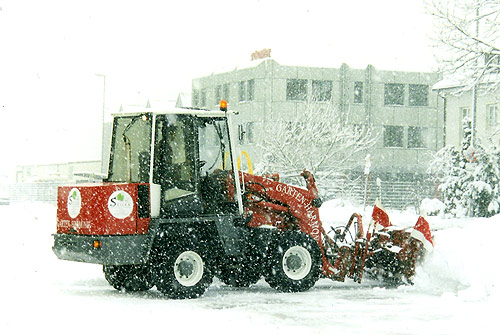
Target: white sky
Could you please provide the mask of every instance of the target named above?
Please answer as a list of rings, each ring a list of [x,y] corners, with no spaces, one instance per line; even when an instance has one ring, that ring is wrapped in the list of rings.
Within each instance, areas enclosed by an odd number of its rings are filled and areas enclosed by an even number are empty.
[[[63,162],[69,160],[99,159],[101,129],[103,81],[96,73],[106,74],[106,113],[117,111],[120,105],[146,103],[147,99],[176,99],[178,92],[189,92],[192,78],[248,62],[252,51],[271,47],[273,58],[281,63],[293,65],[318,65],[335,67],[344,62],[355,68],[364,68],[368,63],[382,69],[409,70],[431,70],[435,67],[428,37],[432,32],[431,20],[423,13],[422,0],[267,1],[249,0],[108,1],[0,0],[0,130],[1,152],[0,175],[17,164]]]

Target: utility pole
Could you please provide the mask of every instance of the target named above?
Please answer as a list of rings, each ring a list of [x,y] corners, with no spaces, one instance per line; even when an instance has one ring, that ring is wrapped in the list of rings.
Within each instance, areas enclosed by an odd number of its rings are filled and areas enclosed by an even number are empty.
[[[472,91],[472,108],[471,141],[471,147],[474,148],[476,140],[476,126],[477,104],[477,95],[478,85],[482,77],[480,76],[474,80],[474,85]],[[476,67],[479,66],[478,62],[479,52],[479,48],[477,40],[479,39],[479,3],[477,0],[476,5],[476,29],[475,33],[476,37],[476,58],[475,62]]]

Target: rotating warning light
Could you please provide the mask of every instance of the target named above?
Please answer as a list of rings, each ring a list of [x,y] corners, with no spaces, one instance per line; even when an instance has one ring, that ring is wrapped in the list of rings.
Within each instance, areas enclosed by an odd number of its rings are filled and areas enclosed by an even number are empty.
[[[220,110],[226,112],[227,110],[227,101],[225,100],[221,100],[220,103]]]

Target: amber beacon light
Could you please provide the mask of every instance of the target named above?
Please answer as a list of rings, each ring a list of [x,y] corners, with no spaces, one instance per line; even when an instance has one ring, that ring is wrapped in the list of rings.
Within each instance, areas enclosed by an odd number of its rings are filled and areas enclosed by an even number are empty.
[[[225,100],[221,100],[220,103],[220,110],[226,112],[227,110],[227,101]]]

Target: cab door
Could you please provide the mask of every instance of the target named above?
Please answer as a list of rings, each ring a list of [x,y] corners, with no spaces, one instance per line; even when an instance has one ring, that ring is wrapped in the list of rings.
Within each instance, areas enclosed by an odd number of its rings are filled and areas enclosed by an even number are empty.
[[[193,118],[185,115],[158,115],[155,121],[155,133],[153,183],[160,185],[161,193],[160,217],[194,216],[202,212],[202,206],[200,198],[200,178],[198,153],[197,134],[197,129]]]

